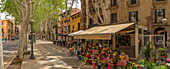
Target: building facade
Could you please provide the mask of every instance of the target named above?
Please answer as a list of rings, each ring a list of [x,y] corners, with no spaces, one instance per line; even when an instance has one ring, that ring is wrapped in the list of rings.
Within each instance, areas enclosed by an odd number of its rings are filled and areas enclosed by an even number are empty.
[[[71,25],[70,27],[71,23],[70,24],[71,17],[70,18],[68,25],[67,25],[66,18],[59,17],[60,24],[59,22],[58,25],[57,29],[58,29],[57,33],[59,36],[58,35],[58,40],[66,40],[67,36],[70,32],[71,29],[70,29]],[[71,14],[71,16],[75,14],[81,11],[77,8],[73,8]],[[69,18],[69,14],[67,17]],[[67,28],[68,26],[68,29],[67,30]],[[69,30],[70,31],[66,31],[68,30]]]
[[[71,22],[70,29],[70,33],[76,32],[76,31],[80,30],[80,20],[81,12],[79,12],[71,16]]]
[[[166,36],[166,40],[169,41],[170,41],[170,9],[168,7],[170,6],[170,2],[166,0],[109,0],[104,2],[105,4],[105,10],[107,14],[108,21],[109,22],[104,24],[108,24],[120,23],[127,22],[134,22],[138,21],[138,24],[144,26],[148,27],[150,31],[150,34],[161,35],[159,34],[164,34],[163,32],[159,33],[157,33],[163,30],[164,30],[164,23],[162,21],[163,18],[166,18],[168,21],[166,25],[165,26]],[[99,20],[97,16],[96,18],[96,13],[95,13],[93,8],[91,9],[92,4],[91,0],[89,0],[87,3],[86,0],[81,0],[82,7],[81,7],[82,9],[81,24],[82,22],[81,26],[88,28],[90,28],[96,25],[97,24],[94,20],[90,18],[89,14],[93,14],[91,15],[94,16],[96,20]],[[89,5],[89,9],[87,8]],[[93,1],[97,2],[96,0]],[[101,16],[103,16],[102,14]]]
[[[167,0],[106,0],[93,0],[95,2],[92,2],[92,0],[85,0],[81,0],[82,15],[81,16],[81,23],[82,29],[88,29],[98,25],[100,25],[96,22],[96,21],[100,22],[99,23],[101,22],[97,14],[95,5],[96,6],[100,4],[101,5],[102,4],[97,1],[103,1],[103,2],[102,6],[100,6],[99,13],[101,13],[101,17],[104,21],[103,17],[105,16],[102,13],[103,13],[103,9],[102,7],[104,7],[104,11],[106,12],[107,20],[106,18],[107,22],[103,24],[111,24],[128,23],[133,22],[138,23],[138,26],[142,26],[148,29],[146,30],[145,28],[145,34],[158,35],[162,35],[163,37],[159,38],[156,37],[156,41],[154,38],[154,42],[155,41],[159,42],[159,40],[162,42],[165,40],[168,47],[170,44],[167,43],[170,43],[170,8],[169,10],[170,2]],[[163,18],[165,18],[167,19],[167,23],[165,24],[162,22]],[[134,44],[134,42],[130,43],[132,44],[131,46],[138,43],[138,40],[136,43],[136,40]],[[138,49],[141,47],[139,45],[139,48],[137,47],[134,49]],[[136,36],[135,37],[135,38],[130,40],[135,40]],[[140,32],[140,28],[138,31]],[[136,54],[138,50],[135,52]],[[127,48],[123,48],[126,49],[127,51]],[[95,22],[94,20],[95,19],[96,20]],[[164,34],[165,36],[165,38],[164,38]],[[91,17],[94,17],[94,19],[93,18]],[[136,29],[135,31],[137,31]],[[165,34],[164,33],[165,30]],[[130,50],[132,50],[131,48]],[[151,39],[152,41],[152,38]]]
[[[8,19],[4,19],[6,20],[1,20],[2,30],[2,37],[3,39],[10,40],[14,38],[14,22],[13,22]]]

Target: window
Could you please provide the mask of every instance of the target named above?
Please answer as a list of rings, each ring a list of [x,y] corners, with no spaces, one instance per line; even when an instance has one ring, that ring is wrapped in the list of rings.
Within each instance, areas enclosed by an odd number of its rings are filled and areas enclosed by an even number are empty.
[[[74,27],[73,25],[72,32],[74,32]]]
[[[78,23],[78,30],[80,30],[80,23]]]
[[[3,34],[4,30],[2,27],[2,32]]]
[[[80,15],[77,16],[80,17]]]
[[[68,25],[68,33],[70,33],[70,25]]]
[[[136,4],[136,0],[131,0],[131,4]]]
[[[117,0],[111,0],[111,7],[114,6],[118,5],[117,4]]]
[[[90,17],[89,21],[89,25],[92,25],[93,23],[93,21]]]
[[[66,23],[68,21],[65,20],[64,22]]]
[[[72,20],[74,20],[74,17],[72,17]]]
[[[155,23],[162,23],[162,19],[165,18],[165,9],[158,9],[160,10],[156,10],[155,13]]]
[[[111,14],[111,23],[116,23],[117,21],[117,13],[113,13],[115,14]]]
[[[129,22],[133,22],[138,21],[138,11],[134,12],[129,12]]]
[[[3,26],[3,21],[2,24]]]

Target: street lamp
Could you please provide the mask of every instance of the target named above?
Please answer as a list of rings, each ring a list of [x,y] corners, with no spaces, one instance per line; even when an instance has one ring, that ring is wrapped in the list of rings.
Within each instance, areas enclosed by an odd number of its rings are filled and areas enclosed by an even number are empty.
[[[167,18],[163,18],[162,21],[162,22],[164,25],[164,29],[165,41],[165,48],[166,46],[166,36],[165,25],[166,25],[168,21]]]
[[[30,59],[34,59],[33,46],[33,28],[34,20],[32,19],[30,19],[31,29],[31,54]]]

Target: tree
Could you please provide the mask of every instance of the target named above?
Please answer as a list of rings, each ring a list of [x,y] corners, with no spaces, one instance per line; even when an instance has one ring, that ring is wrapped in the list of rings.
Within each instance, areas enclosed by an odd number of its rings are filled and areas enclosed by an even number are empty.
[[[89,0],[91,1],[87,0],[86,1],[86,7],[88,14],[89,17],[98,24],[100,25],[103,24],[108,24],[108,18],[106,12],[106,4],[105,0],[96,0],[98,1],[94,0]],[[92,13],[96,13],[94,14],[97,15],[97,19],[96,17],[92,15]],[[90,3],[92,4],[89,4]]]
[[[33,16],[32,13],[32,5],[36,4],[38,1],[34,0],[30,1],[32,0],[1,0],[2,8],[1,6],[1,11],[4,12],[5,12],[14,17],[15,17],[16,22],[18,22],[21,26],[22,29],[21,29],[19,42],[18,49],[17,57],[21,59],[23,59],[24,49],[25,49],[24,45],[25,47],[26,36],[27,30],[26,30],[28,27],[29,21],[32,16]],[[34,4],[32,3],[35,2]]]
[[[66,19],[67,27],[67,34],[69,34],[69,30],[68,26],[70,21],[72,9],[73,5],[76,1],[77,4],[79,2],[76,0],[65,0],[63,4],[60,0],[58,0],[59,6],[60,6],[61,14],[60,13],[61,20]],[[63,25],[61,21],[57,21],[62,25],[62,31],[63,29]],[[53,1],[54,1],[55,0],[53,0]],[[65,10],[64,11],[64,9],[65,9]],[[68,39],[69,41],[69,38]]]

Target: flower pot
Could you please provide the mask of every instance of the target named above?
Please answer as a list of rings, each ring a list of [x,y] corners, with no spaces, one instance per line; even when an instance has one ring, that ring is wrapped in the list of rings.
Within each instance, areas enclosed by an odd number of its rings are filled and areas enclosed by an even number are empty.
[[[93,68],[95,68],[96,64],[97,63],[93,63]]]
[[[101,65],[98,65],[98,69],[100,69]]]
[[[92,64],[92,61],[90,60],[88,60],[89,64]]]
[[[82,62],[84,59],[82,56],[81,58]]]
[[[111,67],[112,66],[108,65],[108,69],[111,69]]]
[[[81,57],[79,55],[79,60],[81,60]]]

